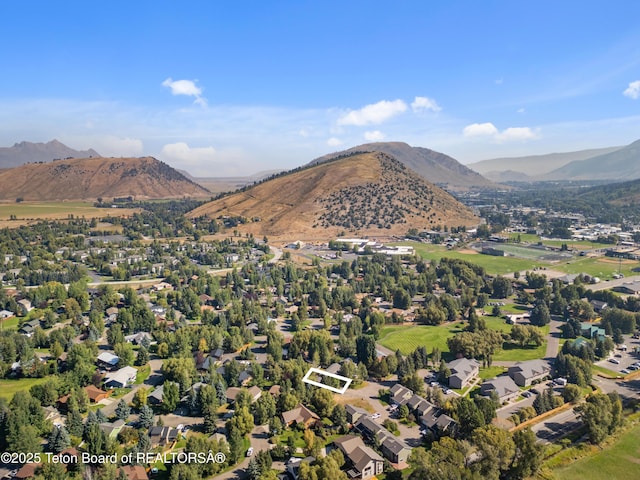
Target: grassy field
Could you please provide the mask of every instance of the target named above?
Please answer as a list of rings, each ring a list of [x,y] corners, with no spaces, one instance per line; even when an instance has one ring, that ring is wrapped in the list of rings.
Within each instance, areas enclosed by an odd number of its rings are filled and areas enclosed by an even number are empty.
[[[533,267],[546,264],[528,259],[509,257],[498,257],[465,251],[447,250],[444,246],[427,244],[416,242],[409,242],[415,249],[417,254],[426,260],[437,260],[443,258],[451,258],[465,260],[480,266],[484,267],[487,273],[494,275],[503,275],[516,271],[531,270]]]
[[[19,391],[27,391],[34,385],[46,382],[47,378],[24,378],[19,380],[4,379],[0,380],[0,398],[7,399],[5,400],[10,401],[15,393]]]
[[[486,368],[481,368],[479,371],[479,377],[484,381],[493,378],[502,374],[506,372],[506,368],[501,366],[493,366]]]
[[[24,225],[36,220],[55,219],[66,219],[73,215],[74,217],[99,218],[110,216],[127,216],[139,210],[138,209],[116,208],[95,208],[91,202],[23,202],[19,203],[0,203],[0,227],[8,227]],[[16,220],[9,220],[11,215],[15,215]]]
[[[437,347],[442,351],[448,351],[446,339],[461,331],[458,323],[439,326],[386,326],[382,329],[379,343],[385,347],[393,351],[400,350],[402,354],[406,355],[413,352],[419,346],[426,346],[429,353],[433,347]]]
[[[586,273],[592,276],[597,276],[603,280],[611,278],[614,273],[617,273],[619,268],[624,275],[628,276],[638,274],[632,270],[640,267],[640,261],[624,260],[620,262],[616,259],[605,257],[592,258],[590,257],[581,257],[573,261],[552,267],[557,270],[572,274]]]
[[[636,425],[622,435],[611,445],[599,451],[595,455],[580,459],[567,466],[559,468],[553,470],[553,479],[572,480],[629,479],[640,478],[640,425]]]
[[[14,329],[18,327],[19,323],[19,317],[14,316],[7,319],[1,321],[1,328],[4,329]]]

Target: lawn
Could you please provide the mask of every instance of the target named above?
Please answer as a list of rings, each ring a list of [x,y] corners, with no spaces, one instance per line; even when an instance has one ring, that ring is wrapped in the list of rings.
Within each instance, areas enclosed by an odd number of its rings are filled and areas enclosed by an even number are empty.
[[[1,328],[4,329],[13,329],[18,327],[19,323],[19,317],[14,316],[7,319],[1,321]]]
[[[19,391],[28,391],[32,386],[46,382],[47,378],[24,378],[16,380],[6,379],[0,380],[0,398],[10,401],[15,393]]]
[[[484,381],[493,378],[502,374],[506,372],[506,367],[498,366],[493,366],[486,368],[481,368],[479,371],[479,377]]]
[[[502,350],[494,355],[493,360],[496,361],[525,361],[544,358],[546,354],[547,341],[545,341],[539,348],[532,345],[522,348],[510,342],[505,342]]]
[[[95,208],[91,202],[22,202],[20,203],[0,203],[0,220],[4,226],[10,227],[13,225],[18,226],[28,221],[44,219],[66,219],[71,217],[100,218],[110,216],[128,216],[140,209],[120,208],[115,209],[109,208]],[[11,215],[16,215],[16,220],[9,220]]]
[[[640,262],[628,260],[619,261],[613,258],[603,257],[594,258],[590,257],[582,257],[569,263],[561,264],[553,268],[571,274],[575,274],[584,273],[601,278],[603,280],[611,278],[613,274],[618,272],[619,268],[624,275],[628,276],[637,274],[632,269],[640,267]]]
[[[149,377],[150,373],[150,366],[148,363],[147,365],[140,367],[137,372],[135,384],[141,384]]]
[[[601,450],[594,455],[580,459],[567,466],[559,468],[553,470],[553,478],[565,480],[599,480],[604,478],[615,479],[625,479],[640,478],[640,424],[623,433],[612,445]]]
[[[487,273],[494,275],[503,275],[517,271],[532,270],[534,266],[547,265],[545,262],[539,262],[528,259],[517,258],[513,257],[499,257],[453,250],[447,250],[444,246],[427,244],[416,242],[409,242],[421,257],[428,260],[437,260],[443,258],[451,258],[464,260],[475,264],[484,267]]]
[[[459,327],[460,323],[457,322],[453,324],[446,324],[438,326],[386,326],[382,328],[379,343],[385,347],[393,351],[399,350],[404,355],[410,354],[419,346],[426,346],[429,353],[435,347],[439,348],[441,352],[448,351],[446,339],[461,331]]]

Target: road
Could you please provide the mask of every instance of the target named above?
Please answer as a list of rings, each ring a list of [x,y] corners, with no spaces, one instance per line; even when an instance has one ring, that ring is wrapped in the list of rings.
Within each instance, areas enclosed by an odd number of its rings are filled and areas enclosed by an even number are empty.
[[[637,275],[628,277],[606,281],[599,282],[601,283],[585,285],[585,288],[590,289],[588,290],[596,291],[608,289],[618,286],[625,284],[623,283],[635,282],[640,281],[640,275]]]
[[[274,254],[274,257],[269,260],[268,263],[273,264],[274,264],[279,261],[283,254],[282,250],[270,245],[269,247],[271,252]]]
[[[269,440],[268,426],[264,425],[262,426],[255,426],[251,433],[251,440],[250,438],[251,445],[254,449],[254,456],[258,451],[269,450],[271,446]],[[236,465],[235,465],[233,469],[227,472],[215,476],[215,480],[222,480],[241,479],[246,478],[247,474],[246,470],[249,464],[250,458],[246,457],[243,461]]]

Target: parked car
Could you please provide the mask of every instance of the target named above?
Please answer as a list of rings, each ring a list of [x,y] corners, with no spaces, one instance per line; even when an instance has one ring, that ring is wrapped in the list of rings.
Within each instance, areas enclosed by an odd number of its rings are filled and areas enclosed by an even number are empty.
[[[611,358],[610,357],[609,362],[616,364],[620,364],[620,361],[615,358]]]
[[[622,369],[620,372],[624,374],[628,374],[631,372],[627,369]]]
[[[380,413],[376,413],[372,415],[371,416],[372,419],[376,419],[380,417],[381,415]]]
[[[249,447],[249,449],[247,451],[246,456],[248,457],[252,456],[252,455],[254,451],[253,447]]]
[[[533,394],[529,391],[523,391],[522,396],[526,398],[528,398],[532,396]]]

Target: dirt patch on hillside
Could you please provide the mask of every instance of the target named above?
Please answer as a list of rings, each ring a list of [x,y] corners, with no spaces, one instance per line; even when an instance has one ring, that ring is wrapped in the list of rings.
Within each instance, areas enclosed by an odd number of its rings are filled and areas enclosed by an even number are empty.
[[[475,250],[471,249],[462,249],[457,251],[459,251],[459,253],[466,254],[479,254],[479,252]]]

